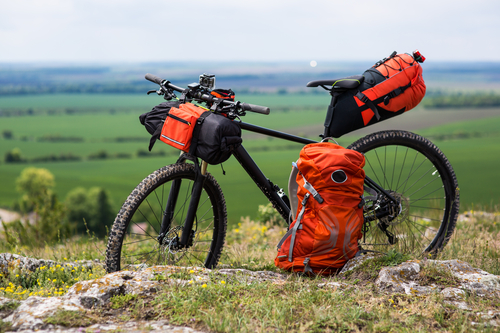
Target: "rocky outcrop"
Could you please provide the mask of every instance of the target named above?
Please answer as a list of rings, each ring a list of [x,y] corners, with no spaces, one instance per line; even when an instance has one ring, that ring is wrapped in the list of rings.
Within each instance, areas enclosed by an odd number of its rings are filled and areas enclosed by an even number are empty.
[[[109,303],[112,296],[129,294],[147,297],[152,296],[167,284],[177,284],[188,285],[194,283],[210,283],[211,276],[216,275],[245,282],[294,283],[287,281],[290,275],[264,271],[257,272],[241,269],[226,269],[212,270],[190,267],[157,266],[134,271],[124,271],[109,274],[97,279],[78,282],[72,286],[64,296],[48,298],[32,296],[21,302],[18,308],[3,315],[3,321],[11,323],[13,331],[34,330],[47,330],[62,329],[45,323],[44,319],[54,314],[57,310],[76,311],[84,312],[104,306]],[[490,297],[500,297],[500,277],[470,266],[467,262],[456,260],[443,261],[431,260],[409,261],[397,266],[382,268],[375,282],[380,291],[388,293],[401,293],[418,296],[424,296],[434,293],[440,293],[445,301],[465,310],[469,309],[465,295],[469,293]],[[123,324],[109,323],[92,325],[91,328],[105,330],[111,329],[129,331],[140,330],[143,324],[152,327],[152,331],[171,332],[174,328],[164,321],[139,322],[131,321]],[[14,255],[0,255],[0,263],[5,269],[14,265],[27,269],[56,263],[47,261],[39,262],[35,260]],[[319,287],[336,291],[355,287],[351,284],[327,280],[318,282]],[[374,257],[363,256],[354,259],[342,270],[341,275],[359,266],[363,262]],[[483,314],[492,326],[500,322],[500,312],[477,314],[480,318]],[[443,279],[434,281],[431,274],[445,272],[449,283],[442,284]],[[175,328],[179,332],[195,332],[189,328]],[[60,332],[78,332],[74,329],[67,329]],[[0,298],[0,305],[10,300]]]
[[[49,267],[55,267],[58,263],[54,261],[50,260],[38,259],[30,258],[15,254],[7,253],[0,253],[0,270],[4,272],[14,269],[21,269],[31,271],[33,272],[43,266]],[[66,263],[64,264],[73,267],[80,267],[91,268],[97,261],[83,260],[78,262]]]
[[[446,290],[446,295],[457,295],[462,294],[465,290],[471,292],[480,296],[500,294],[500,277],[470,266],[467,262],[456,260],[441,261],[435,260],[428,260],[424,261],[409,261],[395,267],[383,267],[375,283],[381,290],[392,292],[419,295],[427,294],[437,291],[442,292]],[[447,272],[456,279],[457,288],[445,288],[437,284],[423,285],[418,281],[422,280],[421,270],[426,267],[430,267]]]

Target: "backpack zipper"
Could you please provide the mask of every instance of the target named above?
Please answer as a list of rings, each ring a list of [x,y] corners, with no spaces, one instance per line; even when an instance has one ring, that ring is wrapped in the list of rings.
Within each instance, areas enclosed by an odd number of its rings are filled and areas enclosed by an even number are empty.
[[[191,123],[186,120],[171,114],[167,114],[167,117],[171,117],[173,119],[188,125],[189,126],[191,126]]]

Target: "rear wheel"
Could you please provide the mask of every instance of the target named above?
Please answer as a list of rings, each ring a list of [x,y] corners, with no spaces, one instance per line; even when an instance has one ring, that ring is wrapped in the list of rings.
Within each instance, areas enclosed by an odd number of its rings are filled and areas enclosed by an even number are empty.
[[[363,227],[363,237],[360,242],[362,249],[386,252],[391,248],[404,253],[418,254],[437,251],[443,248],[449,240],[455,228],[459,207],[459,197],[457,180],[450,163],[441,151],[430,141],[416,134],[404,131],[383,131],[368,135],[347,147],[365,154],[366,163],[364,168],[366,175],[387,191],[398,201],[400,205],[393,205],[393,212],[386,217],[374,219],[375,214],[380,214],[381,207],[385,204],[381,198],[375,198],[373,193],[365,192],[365,223]],[[390,243],[388,235],[393,235],[396,239]]]
[[[109,236],[106,254],[106,268],[108,272],[130,269],[135,269],[155,265],[201,266],[209,268],[215,267],[219,260],[224,242],[227,222],[225,199],[218,184],[211,174],[207,174],[196,213],[191,236],[186,247],[180,248],[176,245],[183,231],[184,222],[189,204],[195,176],[194,164],[178,163],[161,168],[144,179],[127,198],[116,218]],[[158,237],[170,190],[174,181],[180,184],[170,226],[160,241]]]

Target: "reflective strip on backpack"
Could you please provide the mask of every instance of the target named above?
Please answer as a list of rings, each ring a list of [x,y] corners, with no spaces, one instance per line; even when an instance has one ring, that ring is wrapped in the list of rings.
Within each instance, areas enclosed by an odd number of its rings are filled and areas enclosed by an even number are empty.
[[[343,254],[345,258],[349,259],[349,255],[351,255],[351,252],[347,250],[348,247],[352,237],[352,233],[356,231],[356,223],[359,219],[359,217],[356,213],[356,211],[352,211],[350,215],[347,219],[347,220],[344,237],[344,243],[342,248]]]
[[[292,257],[294,244],[297,230],[301,224],[301,221],[304,214],[307,201],[309,197],[309,193],[306,193],[302,202],[302,208],[298,216],[295,224],[293,229],[292,230],[292,236],[290,244],[289,253],[289,262],[292,262]]]

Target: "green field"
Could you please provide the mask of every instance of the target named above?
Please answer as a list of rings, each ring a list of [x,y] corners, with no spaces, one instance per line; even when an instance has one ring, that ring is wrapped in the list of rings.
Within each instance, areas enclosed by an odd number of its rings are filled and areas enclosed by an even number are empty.
[[[46,167],[56,176],[56,193],[63,200],[68,191],[78,186],[86,187],[101,186],[110,192],[115,210],[119,209],[121,204],[136,185],[152,171],[175,161],[178,154],[176,150],[160,142],[155,145],[153,152],[163,151],[167,154],[162,157],[137,158],[138,150],[147,150],[149,135],[138,121],[138,115],[150,109],[152,105],[161,102],[161,98],[133,95],[48,95],[44,96],[0,98],[0,109],[7,110],[14,108],[38,108],[42,111],[54,108],[79,107],[85,112],[69,115],[62,112],[51,115],[41,115],[17,117],[0,117],[0,134],[7,130],[12,132],[13,139],[0,138],[0,206],[8,207],[20,196],[15,190],[15,179],[26,166]],[[364,131],[375,131],[385,127],[411,129],[412,119],[426,119],[427,123],[413,130],[431,138],[446,154],[455,169],[461,191],[462,209],[469,209],[474,204],[490,208],[500,203],[500,190],[496,184],[500,147],[497,140],[500,136],[500,117],[491,117],[496,114],[500,115],[500,110],[488,110],[488,118],[462,121],[471,117],[471,112],[457,111],[451,118],[448,111],[415,110],[408,115],[400,116]],[[319,107],[329,104],[324,95],[247,95],[246,102],[280,107],[268,116],[252,114],[243,120],[260,125],[317,138],[324,120],[324,112]],[[231,159],[223,164],[226,175],[222,175],[221,166],[211,166],[209,169],[220,183],[226,197],[230,222],[235,223],[243,216],[255,216],[259,204],[265,204],[266,200],[235,160]],[[297,159],[301,145],[251,134],[244,136],[244,144],[268,178],[286,189],[291,162]],[[28,160],[52,154],[71,154],[81,157],[82,161],[8,164],[4,162],[5,153],[19,147],[24,158]],[[104,150],[112,157],[117,154],[129,154],[131,158],[110,158],[103,160],[88,160],[89,155]],[[65,138],[72,137],[80,138],[81,142],[55,142],[39,141],[44,136]],[[346,145],[358,138],[360,134],[341,138],[340,144]],[[123,112],[107,113],[110,107],[123,108]],[[119,137],[133,138],[133,141],[115,142]],[[440,120],[435,122],[439,126],[431,126],[433,117]]]

